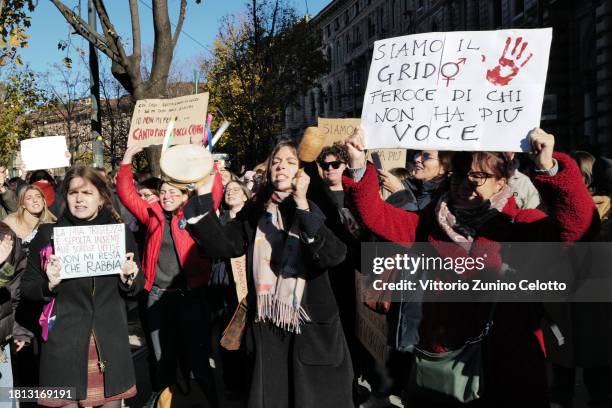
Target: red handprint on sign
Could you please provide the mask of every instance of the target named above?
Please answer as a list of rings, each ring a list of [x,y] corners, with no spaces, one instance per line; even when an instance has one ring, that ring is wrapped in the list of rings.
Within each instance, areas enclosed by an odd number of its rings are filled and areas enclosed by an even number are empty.
[[[522,37],[518,37],[515,42],[514,46],[509,56],[507,56],[508,49],[511,43],[511,38],[509,36],[505,43],[505,47],[496,67],[492,69],[487,70],[486,79],[495,85],[506,86],[519,72],[520,68],[526,65],[533,55],[533,53],[531,53],[520,63],[523,53],[528,45],[528,43],[522,41]]]

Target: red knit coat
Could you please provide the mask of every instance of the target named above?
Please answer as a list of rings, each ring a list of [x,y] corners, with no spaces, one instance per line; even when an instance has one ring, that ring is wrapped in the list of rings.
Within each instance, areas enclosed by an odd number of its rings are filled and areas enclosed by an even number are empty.
[[[159,202],[150,204],[138,195],[134,183],[131,169],[131,165],[121,164],[117,177],[116,187],[118,196],[123,204],[147,229],[144,251],[141,257],[146,279],[145,289],[150,291],[155,281],[156,269],[163,237],[165,222],[164,212]],[[209,258],[201,255],[194,240],[184,226],[185,220],[181,208],[173,214],[171,221],[173,240],[180,264],[186,273],[187,283],[190,288],[196,288],[207,284],[210,278],[212,262]],[[215,209],[219,207],[222,197],[222,189],[220,177],[217,173],[213,190],[213,198]]]
[[[486,222],[478,231],[469,255],[473,257],[479,256],[474,251],[490,250],[501,242],[522,242],[549,241],[575,242],[591,235],[598,225],[597,212],[577,166],[569,156],[559,153],[553,153],[560,169],[555,176],[537,175],[533,180],[548,208],[548,214],[536,209],[518,209],[512,196],[501,211],[503,215]],[[496,310],[495,323],[485,347],[485,367],[490,368],[485,380],[489,402],[495,401],[496,406],[509,406],[530,399],[530,406],[547,407],[547,384],[544,349],[540,324],[541,316],[537,304],[499,303]],[[350,177],[343,176],[344,189],[351,199],[362,221],[372,232],[389,241],[402,243],[429,242],[441,256],[467,256],[466,250],[456,244],[452,243],[435,218],[435,205],[431,205],[421,212],[409,212],[386,203],[380,197],[376,170],[370,163],[362,180],[357,183]],[[422,321],[419,329],[422,347],[438,352],[448,349],[450,344],[459,347],[467,340],[479,334],[488,315],[491,304],[457,303],[441,303],[424,303]],[[489,259],[486,263],[501,265],[501,259]],[[469,278],[471,274],[467,273],[462,276]]]

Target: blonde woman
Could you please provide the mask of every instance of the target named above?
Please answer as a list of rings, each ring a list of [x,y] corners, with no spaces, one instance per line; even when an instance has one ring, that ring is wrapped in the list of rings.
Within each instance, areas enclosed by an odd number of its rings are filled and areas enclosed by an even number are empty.
[[[38,186],[32,185],[28,185],[21,190],[18,201],[18,208],[16,212],[9,215],[4,221],[24,244],[26,246],[35,236],[39,226],[46,223],[54,223],[56,218],[47,207],[43,191]]]

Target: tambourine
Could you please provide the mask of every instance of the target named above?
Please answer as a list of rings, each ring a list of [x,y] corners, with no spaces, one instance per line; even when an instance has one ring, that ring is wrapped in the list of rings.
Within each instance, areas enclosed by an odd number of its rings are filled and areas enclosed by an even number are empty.
[[[170,147],[161,153],[160,166],[164,181],[169,184],[179,189],[192,191],[204,184],[213,171],[213,159],[211,153],[205,148],[199,145],[189,144],[183,144]]]

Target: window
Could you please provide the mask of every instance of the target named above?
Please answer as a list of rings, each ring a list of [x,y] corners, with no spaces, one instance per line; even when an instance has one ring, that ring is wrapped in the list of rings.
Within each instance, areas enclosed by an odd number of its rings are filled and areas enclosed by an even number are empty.
[[[336,31],[340,28],[339,19],[340,18],[336,18],[334,21],[334,30]]]
[[[354,39],[353,46],[352,48],[356,48],[360,46],[362,42],[361,34],[359,25],[355,25],[353,28],[353,35]]]
[[[318,115],[321,116],[325,116],[325,110],[323,92],[321,88],[319,88],[316,97],[317,95]],[[313,118],[316,119],[316,116]]]
[[[375,36],[376,27],[372,17],[368,17],[368,38],[373,38],[371,37]]]
[[[342,109],[342,88],[341,83],[338,79],[336,86],[336,105],[338,110]]]
[[[493,19],[492,23],[494,29],[501,28],[502,26],[502,15],[501,2],[497,0],[493,0],[492,3],[492,9]]]
[[[344,22],[345,26],[349,24],[349,14],[347,9],[344,14]]]
[[[336,53],[335,66],[336,66],[340,65],[341,61],[341,51],[340,40],[336,40]]]
[[[310,106],[311,118],[315,118],[317,117],[316,106],[315,101],[314,90],[311,90],[310,93],[309,98]]]
[[[328,105],[329,111],[330,112],[334,110],[333,89],[331,84],[328,84],[327,91],[326,100],[328,101]]]
[[[328,38],[331,37],[331,24],[327,26],[326,29],[327,36]]]
[[[347,53],[352,49],[350,39],[350,37],[348,33],[345,36],[345,48],[347,52]]]
[[[513,0],[513,14],[515,17],[523,13],[524,11],[524,0]]]
[[[358,0],[355,4],[355,16],[357,16],[359,14],[360,10],[360,5]]]

